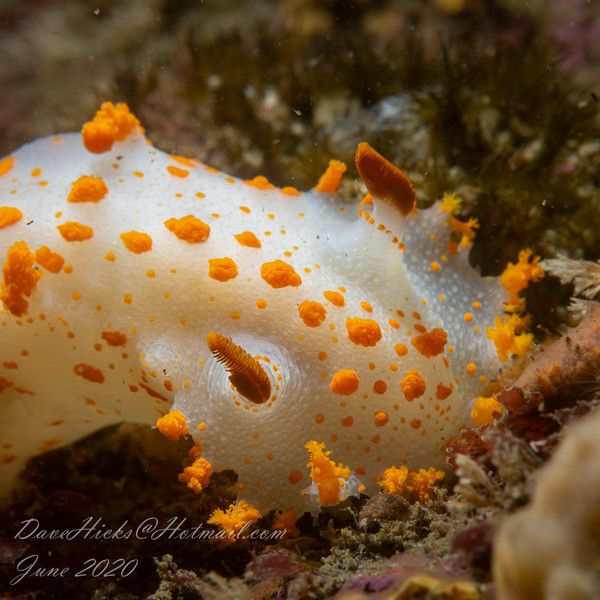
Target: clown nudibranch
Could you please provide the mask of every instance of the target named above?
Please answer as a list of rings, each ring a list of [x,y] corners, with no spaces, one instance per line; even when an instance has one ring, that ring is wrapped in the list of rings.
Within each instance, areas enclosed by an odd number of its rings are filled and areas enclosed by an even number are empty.
[[[357,167],[370,192],[357,211],[335,193],[345,166],[334,160],[315,189],[303,194],[292,188],[274,188],[263,176],[245,182],[187,158],[165,154],[152,146],[125,105],[105,103],[82,131],[33,141],[0,162],[0,256],[3,262],[0,320],[0,479],[5,496],[28,458],[122,420],[155,425],[172,438],[186,431],[196,439],[196,467],[186,479],[199,492],[212,469],[232,468],[238,473],[239,496],[262,509],[306,506],[312,487],[306,447],[326,461],[325,447],[350,470],[334,470],[345,483],[337,499],[359,490],[374,493],[380,473],[392,465],[419,467],[443,464],[443,445],[469,418],[473,401],[501,366],[490,332],[508,294],[494,279],[481,277],[469,266],[466,252],[449,241],[451,228],[469,238],[470,227],[454,218],[447,206],[421,211],[414,209],[414,190],[404,175],[363,142],[357,149]]]

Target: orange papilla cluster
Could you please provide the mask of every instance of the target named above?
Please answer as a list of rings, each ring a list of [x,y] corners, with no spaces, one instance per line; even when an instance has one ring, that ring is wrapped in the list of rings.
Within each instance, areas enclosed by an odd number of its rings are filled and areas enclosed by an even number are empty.
[[[337,193],[343,175],[347,169],[346,165],[342,162],[338,160],[331,160],[326,171],[320,178],[318,183],[315,187],[315,189],[321,192],[333,193]]]
[[[333,375],[330,384],[330,388],[335,394],[342,395],[350,395],[357,391],[359,385],[360,379],[354,370],[348,369],[341,369]]]
[[[442,328],[435,328],[428,332],[414,336],[410,341],[417,351],[426,358],[437,356],[443,352],[447,341],[447,334]]]
[[[292,266],[279,259],[274,261],[261,264],[261,278],[273,288],[278,289],[289,286],[294,287],[301,285],[302,281],[301,277],[296,272]]]
[[[325,320],[327,313],[326,309],[320,302],[305,300],[299,305],[298,310],[299,316],[306,326],[313,328],[318,327]]]
[[[73,203],[88,202],[92,202],[96,203],[105,197],[109,190],[104,181],[100,177],[83,176],[72,183],[72,189],[67,197],[67,201]]]
[[[179,480],[184,483],[197,494],[201,493],[208,484],[212,471],[212,464],[202,457],[197,457],[191,466],[186,467],[183,472],[179,476]]]
[[[152,240],[151,236],[143,232],[139,232],[132,229],[131,231],[120,234],[120,238],[123,242],[127,250],[135,254],[140,254],[152,250]]]
[[[110,150],[115,142],[122,141],[133,131],[139,126],[139,121],[130,111],[127,105],[123,103],[118,103],[114,105],[110,102],[105,102],[97,112],[92,121],[86,123],[82,129],[82,137],[85,148],[90,152],[98,154],[106,152]]]
[[[500,277],[500,283],[511,295],[508,308],[508,312],[520,312],[524,308],[522,299],[518,298],[518,293],[525,289],[530,282],[535,282],[542,278],[544,274],[542,267],[538,264],[540,257],[532,257],[533,252],[529,249],[524,249],[519,252],[517,264],[509,263],[503,272]]]
[[[494,342],[498,357],[502,361],[506,361],[511,354],[522,356],[529,350],[533,342],[533,334],[525,331],[528,325],[528,319],[514,314],[509,314],[502,317],[500,315],[496,316],[493,327],[485,328],[486,336]]]
[[[6,261],[1,269],[3,277],[0,286],[0,301],[14,316],[20,317],[27,312],[29,304],[26,298],[30,296],[35,289],[38,281],[42,275],[41,271],[34,268],[35,256],[25,242],[18,242],[8,249]]]
[[[174,441],[178,440],[183,435],[187,435],[188,431],[186,426],[185,417],[179,410],[173,410],[157,420],[156,426],[160,432],[168,438]]]
[[[174,234],[177,238],[185,241],[189,243],[201,243],[208,239],[210,232],[210,226],[203,222],[193,215],[188,215],[179,219],[171,218],[164,222],[165,227]]]
[[[420,375],[418,371],[413,369],[409,371],[404,377],[401,383],[402,390],[407,401],[411,401],[422,396],[426,390],[426,384],[424,378]]]
[[[381,340],[382,336],[381,330],[379,325],[375,320],[369,319],[364,319],[357,317],[352,318],[347,318],[345,323],[348,334],[348,338],[357,345],[361,345],[367,347],[374,346]]]
[[[92,227],[76,222],[70,221],[57,226],[60,234],[66,242],[80,242],[89,239],[93,236],[94,232]]]
[[[222,258],[213,258],[208,260],[209,264],[209,269],[208,274],[209,278],[222,282],[228,281],[237,277],[238,273],[237,263],[228,257]]]
[[[444,478],[444,473],[432,467],[427,470],[423,469],[415,470],[409,469],[405,466],[399,467],[391,467],[381,474],[379,483],[382,488],[383,492],[402,495],[413,501],[428,502],[434,498],[434,492],[433,485]]]
[[[489,424],[495,419],[501,417],[504,412],[503,406],[498,402],[494,396],[489,397],[479,396],[473,405],[472,414],[472,420],[475,425],[482,426]]]
[[[288,508],[277,516],[273,524],[273,529],[284,530],[286,533],[286,537],[290,537],[295,538],[301,533],[296,526],[297,517],[297,513],[293,508]]]
[[[311,469],[311,477],[313,481],[317,486],[319,497],[319,501],[322,506],[334,505],[340,501],[340,493],[343,483],[350,475],[350,471],[349,467],[345,467],[340,463],[336,466],[335,462],[328,458],[331,451],[324,452],[325,444],[310,440],[305,446],[311,455],[308,465]]]
[[[39,264],[48,271],[52,273],[58,273],[63,268],[65,261],[63,257],[59,254],[51,251],[51,249],[47,246],[43,245],[35,251],[36,261]]]
[[[0,229],[11,225],[17,222],[22,218],[23,214],[18,208],[14,207],[2,206],[0,209]]]
[[[257,248],[261,248],[262,246],[261,241],[257,238],[255,234],[249,231],[246,231],[240,234],[234,234],[234,238],[237,240],[240,245],[248,247]]]
[[[235,541],[237,534],[249,523],[254,523],[260,519],[261,515],[257,508],[242,500],[235,504],[231,504],[227,510],[216,509],[206,523],[219,526],[229,537],[231,542]]]

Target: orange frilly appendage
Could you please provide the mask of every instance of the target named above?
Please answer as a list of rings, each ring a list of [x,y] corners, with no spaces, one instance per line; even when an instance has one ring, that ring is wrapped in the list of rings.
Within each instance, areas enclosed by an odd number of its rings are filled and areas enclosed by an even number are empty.
[[[216,509],[206,523],[219,526],[228,537],[220,540],[226,543],[231,543],[236,541],[239,533],[245,528],[248,523],[255,523],[262,517],[257,508],[242,500],[235,504],[231,504],[227,510]]]
[[[321,506],[328,506],[336,504],[341,500],[340,493],[345,482],[350,476],[350,471],[349,467],[345,467],[340,463],[336,466],[335,462],[328,458],[332,451],[324,451],[325,444],[310,440],[305,446],[311,455],[308,465],[311,469],[311,477],[313,482],[317,487],[319,499]]]
[[[444,472],[431,467],[427,470],[423,469],[415,470],[409,469],[405,466],[399,467],[391,467],[381,474],[379,483],[384,493],[390,493],[404,496],[413,501],[429,502],[436,496],[432,485],[444,478]]]
[[[29,304],[26,298],[30,296],[35,289],[38,281],[42,276],[42,272],[34,267],[35,257],[26,243],[22,241],[14,244],[8,251],[6,261],[2,268],[3,279],[0,283],[0,300],[4,307],[16,317],[26,314]]]
[[[212,473],[212,464],[202,457],[198,457],[191,466],[186,467],[183,472],[179,476],[179,480],[184,483],[198,495],[208,485],[210,477]]]

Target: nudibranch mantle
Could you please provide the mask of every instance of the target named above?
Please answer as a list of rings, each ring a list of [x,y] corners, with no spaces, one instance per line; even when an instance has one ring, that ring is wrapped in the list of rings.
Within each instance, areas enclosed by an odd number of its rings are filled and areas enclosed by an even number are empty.
[[[467,251],[448,252],[450,215],[437,207],[405,214],[378,203],[361,205],[359,212],[331,191],[276,189],[262,178],[244,182],[192,160],[163,153],[149,144],[135,121],[126,133],[89,152],[78,132],[49,137],[28,144],[0,163],[0,255],[4,264],[0,325],[0,479],[5,495],[28,458],[122,420],[154,425],[171,408],[184,414],[187,430],[199,444],[201,455],[217,469],[231,468],[237,471],[241,497],[262,509],[311,506],[307,442],[324,443],[332,459],[350,467],[352,481],[374,494],[380,474],[391,465],[442,466],[444,444],[470,418],[470,405],[501,366],[484,328],[491,327],[507,296],[495,280],[480,277],[468,264]],[[262,374],[266,399],[245,398],[232,383],[226,362]]]

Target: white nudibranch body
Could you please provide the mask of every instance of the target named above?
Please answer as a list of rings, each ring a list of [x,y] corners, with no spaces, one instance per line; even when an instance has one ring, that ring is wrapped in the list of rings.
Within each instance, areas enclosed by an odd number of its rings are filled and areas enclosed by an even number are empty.
[[[358,211],[333,193],[343,168],[333,163],[317,188],[305,193],[272,187],[263,177],[244,182],[189,159],[167,155],[149,144],[126,107],[106,104],[82,132],[45,138],[28,144],[0,163],[0,261],[4,263],[0,317],[0,481],[5,495],[28,458],[122,420],[151,424],[171,410],[180,410],[205,462],[214,469],[233,468],[238,474],[240,497],[264,510],[289,507],[305,508],[312,482],[306,443],[324,443],[333,460],[349,467],[348,486],[375,493],[379,474],[392,465],[420,467],[444,465],[443,446],[470,418],[470,405],[500,368],[496,350],[483,329],[491,327],[507,295],[494,279],[480,277],[468,264],[467,251],[448,252],[451,217],[437,207],[422,212],[413,209],[408,187],[396,207],[380,190],[397,184],[370,167],[388,168],[370,147],[359,148],[358,168],[374,196],[375,211],[366,203]]]

